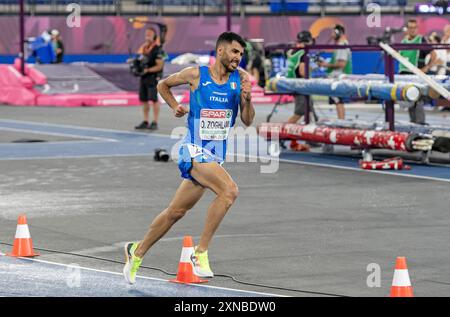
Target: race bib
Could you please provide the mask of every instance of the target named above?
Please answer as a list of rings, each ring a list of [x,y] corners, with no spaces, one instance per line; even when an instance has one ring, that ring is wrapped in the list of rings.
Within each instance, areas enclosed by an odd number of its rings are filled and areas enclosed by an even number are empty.
[[[223,140],[227,139],[229,131],[231,125],[231,121],[233,112],[231,109],[202,109],[200,115],[200,128],[199,135],[202,140]]]

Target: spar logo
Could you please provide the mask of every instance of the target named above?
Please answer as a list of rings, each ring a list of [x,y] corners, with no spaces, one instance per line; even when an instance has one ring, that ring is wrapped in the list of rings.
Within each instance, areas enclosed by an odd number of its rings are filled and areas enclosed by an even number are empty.
[[[230,118],[232,114],[232,110],[226,110],[206,109],[202,109],[201,112],[201,117],[205,118],[220,119]]]

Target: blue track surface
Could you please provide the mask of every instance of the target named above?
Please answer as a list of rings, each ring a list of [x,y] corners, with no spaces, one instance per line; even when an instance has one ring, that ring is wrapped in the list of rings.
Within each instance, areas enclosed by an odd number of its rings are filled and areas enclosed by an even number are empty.
[[[56,158],[108,156],[130,156],[153,155],[154,149],[161,147],[169,149],[179,141],[168,136],[149,133],[129,132],[51,124],[26,122],[10,120],[0,120],[0,130],[15,131],[42,134],[57,135],[76,138],[85,140],[79,141],[32,143],[22,143],[0,144],[0,160],[32,159],[45,158]],[[280,160],[289,162],[324,166],[329,167],[352,169],[360,171],[357,158],[342,156],[311,153],[286,152],[281,154]],[[446,181],[450,181],[450,168],[445,166],[410,164],[413,169],[398,171],[381,171],[389,174]],[[251,146],[255,146],[256,141],[252,139]],[[233,148],[229,147],[229,154],[233,153]],[[381,173],[377,171],[369,171],[375,173]],[[238,153],[242,155],[247,153]]]
[[[135,285],[128,285],[120,273],[101,271],[74,266],[70,266],[30,259],[14,258],[0,255],[0,270],[2,277],[0,281],[0,296],[12,297],[19,296],[58,297],[148,297],[254,297],[271,296],[268,294],[213,287],[205,285],[191,285],[171,283],[165,280],[145,277],[137,277]]]
[[[6,130],[33,133],[55,135],[77,138],[82,138],[87,139],[82,141],[54,142],[18,144],[4,144],[0,145],[0,159],[7,159],[57,158],[72,157],[107,156],[142,155],[148,155],[153,154],[154,149],[160,147],[170,147],[178,141],[165,136],[150,135],[146,133],[130,132],[126,132],[88,128],[42,124],[27,122],[0,120],[0,130]]]

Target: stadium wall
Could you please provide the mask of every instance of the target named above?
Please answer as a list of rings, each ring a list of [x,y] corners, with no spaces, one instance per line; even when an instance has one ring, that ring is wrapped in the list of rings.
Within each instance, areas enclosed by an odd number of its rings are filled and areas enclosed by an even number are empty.
[[[81,60],[90,61],[124,62],[129,52],[136,52],[143,40],[144,36],[145,25],[141,23],[130,23],[128,19],[137,17],[113,16],[81,16],[81,27],[69,28],[66,24],[66,18],[59,16],[50,17],[35,16],[26,18],[25,27],[26,37],[34,37],[40,35],[44,30],[56,28],[61,32],[66,51],[66,62]],[[239,33],[248,38],[263,38],[266,43],[280,42],[284,43],[295,40],[297,32],[308,28],[317,39],[317,43],[328,43],[330,38],[330,29],[338,22],[346,27],[350,44],[365,44],[367,36],[381,36],[386,27],[397,28],[402,27],[407,19],[413,16],[382,15],[380,27],[367,27],[367,16],[324,17],[320,18],[308,16],[285,16],[281,17],[267,16],[232,17],[232,30]],[[226,17],[162,17],[158,18],[138,17],[153,22],[167,23],[168,31],[164,48],[171,55],[188,52],[197,53],[205,53],[214,49],[214,40],[220,33],[226,29]],[[19,36],[18,17],[6,16],[0,18],[0,27],[3,31],[0,35],[0,63],[11,63],[18,50]],[[434,31],[442,32],[445,25],[450,23],[446,16],[414,16],[419,21],[419,33],[428,34]],[[379,58],[379,54],[354,53],[355,73],[373,72]],[[402,38],[399,34],[394,37],[397,42]],[[381,63],[378,68],[384,69]]]

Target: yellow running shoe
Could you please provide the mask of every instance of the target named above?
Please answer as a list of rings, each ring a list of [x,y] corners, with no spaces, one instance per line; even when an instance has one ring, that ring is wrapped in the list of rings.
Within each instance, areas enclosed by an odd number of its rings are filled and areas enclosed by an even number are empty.
[[[190,258],[194,269],[195,274],[200,277],[206,278],[210,278],[214,277],[214,275],[210,268],[207,251],[202,252],[198,252],[195,247],[195,249]]]
[[[125,250],[126,263],[124,267],[123,272],[125,279],[129,284],[134,284],[135,282],[137,272],[142,262],[142,259],[134,255],[134,253],[138,246],[138,242],[128,242],[130,243],[126,243],[124,248]]]

